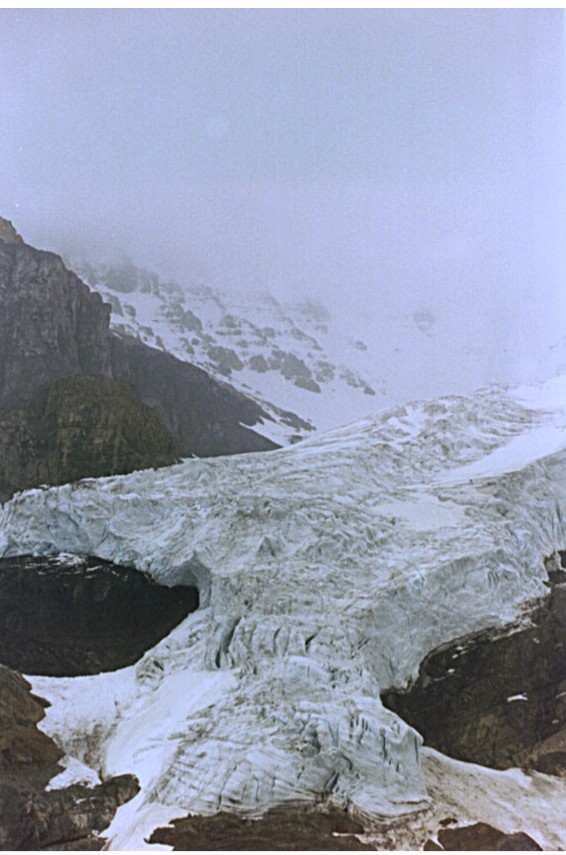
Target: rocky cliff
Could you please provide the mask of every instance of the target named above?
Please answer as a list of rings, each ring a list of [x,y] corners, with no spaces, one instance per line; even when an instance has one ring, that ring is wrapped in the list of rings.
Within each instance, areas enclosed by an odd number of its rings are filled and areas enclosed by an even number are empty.
[[[181,457],[181,448],[164,426],[154,409],[138,402],[116,380],[101,376],[73,376],[60,377],[35,391],[31,399],[16,406],[0,408],[0,500],[4,500],[18,490],[42,484],[59,484],[77,480],[86,475],[94,477],[123,473],[148,467],[169,465]]]
[[[59,764],[64,754],[53,740],[38,729],[37,724],[45,717],[44,709],[48,703],[30,693],[30,684],[18,673],[0,664],[0,850],[81,849],[100,850],[105,842],[99,832],[108,826],[117,807],[132,798],[139,788],[135,779],[128,775],[111,778],[92,787],[80,783],[45,789],[47,784],[62,768]]]
[[[66,269],[61,259],[52,253],[37,250],[19,241],[1,239],[6,230],[0,232],[0,403],[11,403],[30,399],[38,388],[61,376],[78,375],[98,375],[111,376],[109,329],[110,308],[74,274]]]
[[[208,456],[269,450],[276,447],[274,443],[248,428],[263,418],[269,418],[257,404],[228,385],[214,380],[202,369],[132,339],[122,339],[111,335],[111,364],[114,377],[125,387],[134,398],[153,408],[159,415],[164,425],[180,446],[184,455]]]
[[[58,256],[26,245],[9,222],[0,218],[0,501],[18,490],[42,483],[57,484],[82,477],[115,474],[153,466],[169,465],[181,456],[225,454],[273,449],[276,445],[248,428],[266,416],[257,404],[208,376],[207,372],[141,344],[116,337],[109,329],[110,307],[67,268]]]
[[[566,776],[566,663],[563,653],[566,642],[566,584],[556,584],[549,595],[534,603],[518,621],[498,628],[491,628],[459,638],[432,651],[421,664],[418,678],[405,689],[385,691],[382,698],[386,706],[400,715],[423,735],[426,743],[448,755],[465,761],[502,769],[518,766],[560,776]]]

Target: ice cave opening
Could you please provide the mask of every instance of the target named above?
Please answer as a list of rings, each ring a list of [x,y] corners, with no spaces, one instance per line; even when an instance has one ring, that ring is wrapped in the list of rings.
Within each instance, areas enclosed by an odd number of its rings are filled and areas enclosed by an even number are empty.
[[[147,575],[133,568],[119,565],[93,556],[61,554],[54,556],[20,556],[0,559],[0,663],[29,675],[70,676],[92,674],[119,669],[136,662],[144,652],[153,646],[199,606],[199,590],[193,586],[180,585],[169,587],[158,584]]]
[[[484,630],[455,640],[432,651],[422,662],[417,679],[408,688],[387,690],[381,694],[384,705],[398,714],[422,734],[425,744],[455,758],[501,769],[517,766],[566,777],[566,574],[561,566],[566,554],[557,552],[554,559],[546,559],[550,591],[546,597],[531,604],[520,618],[512,624]]]

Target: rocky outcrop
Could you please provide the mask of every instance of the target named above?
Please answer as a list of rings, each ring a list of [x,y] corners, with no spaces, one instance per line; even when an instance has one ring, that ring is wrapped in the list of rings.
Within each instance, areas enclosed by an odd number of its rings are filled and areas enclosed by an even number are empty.
[[[0,784],[0,848],[6,850],[82,849],[101,850],[106,840],[99,834],[110,824],[117,808],[135,796],[139,788],[134,778],[124,774],[92,787],[78,784],[58,790],[34,791],[26,787],[22,788],[6,783]]]
[[[172,847],[174,851],[201,850],[298,851],[307,850],[352,851],[373,850],[374,846],[361,842],[357,835],[364,833],[363,826],[340,810],[314,810],[305,805],[290,805],[271,809],[259,819],[249,819],[222,812],[209,817],[196,816],[173,820],[170,827],[157,829],[152,835],[149,842],[165,844]]]
[[[42,484],[60,484],[77,480],[86,475],[98,477],[171,464],[181,459],[182,449],[163,425],[155,410],[137,401],[115,380],[101,376],[71,376],[58,378],[37,391],[31,400],[16,407],[0,407],[0,501],[9,498],[15,491]]]
[[[198,608],[199,596],[195,588],[187,586],[162,587],[140,571],[87,556],[60,555],[49,557],[22,556],[0,559],[0,662],[29,674],[73,676],[117,669],[135,663],[144,652],[164,637],[188,614]]]
[[[20,674],[0,664],[0,776],[3,780],[16,778],[24,772],[29,782],[38,786],[45,785],[49,779],[57,770],[57,762],[64,754],[48,736],[35,727],[44,717],[47,703],[31,694],[29,684]]]
[[[209,456],[270,450],[276,447],[274,443],[250,429],[260,418],[268,418],[257,404],[229,386],[214,380],[202,369],[147,346],[133,339],[121,339],[111,336],[111,352],[113,376],[126,388],[133,397],[151,407],[158,413],[163,423],[181,448],[184,455]]]
[[[37,250],[23,243],[0,241],[0,403],[4,404],[29,400],[37,389],[48,384],[57,377],[73,375],[96,375],[111,376],[109,333],[110,308],[73,273],[67,270],[59,257],[51,253]]]
[[[54,742],[36,727],[44,716],[45,702],[31,694],[29,684],[20,674],[0,665],[0,851],[52,849],[101,849],[105,840],[99,833],[109,825],[117,808],[135,795],[139,788],[134,776],[124,775],[110,779],[94,787],[78,784],[58,789],[45,789],[48,782],[62,768],[57,764],[63,754]]]
[[[437,837],[437,842],[428,839],[424,846],[424,851],[542,851],[542,847],[526,833],[521,831],[508,834],[486,823],[480,822],[466,826],[451,828],[440,828]]]
[[[266,415],[256,403],[209,377],[206,372],[138,342],[123,341],[109,331],[110,307],[67,268],[58,256],[26,246],[9,221],[0,219],[0,462],[0,501],[9,497],[16,490],[43,483],[56,484],[81,477],[121,473],[144,467],[167,465],[182,455],[213,455],[266,450],[276,445],[248,428]]]
[[[0,217],[0,240],[10,244],[19,244],[23,243],[23,239],[18,233],[12,223],[8,220]]]
[[[503,769],[516,765],[561,775],[566,772],[566,584],[555,585],[547,598],[527,612],[524,619],[502,628],[487,630],[458,639],[431,652],[422,663],[417,681],[405,691],[387,691],[382,696],[385,705],[400,715],[423,735],[425,743],[455,758]]]

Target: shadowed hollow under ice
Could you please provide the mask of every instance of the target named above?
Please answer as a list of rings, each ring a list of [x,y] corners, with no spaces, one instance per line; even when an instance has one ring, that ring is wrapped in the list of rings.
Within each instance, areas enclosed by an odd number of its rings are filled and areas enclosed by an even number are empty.
[[[566,547],[566,377],[539,387],[483,390],[473,395],[403,405],[272,453],[187,461],[170,468],[27,491],[3,506],[0,519],[1,554],[86,553],[137,567],[164,584],[198,584],[202,605],[133,666],[112,673],[72,678],[32,677],[34,691],[52,702],[42,725],[74,759],[103,775],[133,772],[142,784],[139,795],[119,810],[107,834],[112,849],[145,848],[150,830],[190,811],[212,814],[221,808],[254,816],[281,801],[327,799],[335,805],[348,805],[371,817],[405,814],[427,803],[427,786],[441,763],[422,750],[419,735],[380,703],[380,690],[405,684],[431,649],[464,634],[516,618],[525,602],[546,593],[543,557]],[[486,770],[481,785],[486,805],[507,780],[527,803],[535,793],[509,773]],[[537,839],[554,848],[566,833],[563,822],[557,837],[545,837],[543,810]],[[564,782],[538,775],[546,789],[564,798]],[[443,775],[459,774],[463,765],[446,760]]]

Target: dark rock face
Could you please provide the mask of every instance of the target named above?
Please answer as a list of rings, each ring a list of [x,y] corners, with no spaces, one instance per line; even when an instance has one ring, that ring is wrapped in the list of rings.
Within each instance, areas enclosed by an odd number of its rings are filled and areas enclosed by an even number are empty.
[[[523,832],[518,832],[507,834],[488,824],[479,822],[468,826],[450,829],[441,829],[438,833],[438,845],[430,840],[425,843],[424,851],[542,851],[542,847],[528,835]]]
[[[106,840],[97,834],[108,827],[118,807],[133,798],[140,789],[134,777],[124,774],[91,788],[81,785],[74,785],[60,790],[44,791],[33,791],[8,784],[0,784],[0,848],[7,850],[42,850],[48,848],[59,848],[101,850]]]
[[[218,383],[200,369],[139,343],[116,338],[109,330],[110,308],[53,254],[26,246],[8,221],[0,219],[0,501],[5,500],[17,490],[42,483],[56,484],[80,477],[122,473],[143,467],[167,465],[182,455],[213,455],[273,449],[275,444],[242,425],[252,425],[267,416],[257,404],[226,385]],[[146,407],[154,409],[156,418],[149,416]],[[138,437],[131,426],[138,423]]]
[[[180,586],[169,588],[158,585],[147,576],[133,569],[90,557],[60,556],[45,558],[24,556],[0,559],[0,662],[29,674],[73,676],[117,669],[136,662],[144,652],[166,635],[189,613],[198,607],[198,592],[195,588]]]
[[[0,240],[9,243],[22,244],[23,240],[16,230],[11,221],[5,219],[0,217]]]
[[[339,810],[323,812],[304,806],[291,805],[274,808],[268,811],[259,819],[249,819],[222,812],[209,817],[189,817],[172,821],[171,827],[156,829],[148,842],[170,845],[175,851],[192,850],[271,850],[275,851],[326,850],[338,850],[359,851],[374,850],[373,846],[361,842],[355,835],[365,832],[360,824]]]
[[[276,448],[274,443],[241,425],[253,425],[260,418],[267,417],[257,404],[228,386],[213,380],[202,369],[131,339],[121,339],[111,335],[111,347],[113,375],[136,399],[153,408],[159,415],[164,425],[180,446],[184,455],[211,456],[269,450]]]
[[[105,841],[98,833],[108,826],[117,808],[135,795],[139,788],[134,776],[125,775],[110,779],[93,788],[77,785],[58,790],[45,791],[46,784],[60,769],[58,763],[63,754],[55,743],[35,726],[44,716],[45,702],[31,694],[29,683],[20,675],[0,664],[0,851],[53,848],[62,849],[101,849]]]
[[[155,411],[131,397],[123,387],[109,377],[60,377],[37,391],[31,401],[14,408],[0,409],[0,500],[6,499],[16,491],[41,484],[61,484],[79,479],[87,473],[92,477],[120,474],[153,466],[164,466],[179,461],[182,450],[164,427]]]
[[[547,598],[533,607],[528,620],[496,630],[489,630],[459,639],[434,651],[423,660],[416,683],[404,691],[387,691],[381,696],[385,705],[400,715],[423,735],[425,743],[455,758],[501,769],[517,765],[556,774],[564,774],[566,760],[566,585],[556,585]]]
[[[0,403],[27,401],[36,389],[49,383],[57,377],[71,375],[96,375],[111,376],[110,350],[108,336],[110,309],[98,294],[94,293],[71,272],[66,269],[61,259],[52,253],[40,251],[21,243],[8,243],[0,241]]]
[[[18,775],[24,772],[30,780],[35,780],[36,785],[44,785],[57,770],[57,762],[62,756],[62,752],[48,736],[40,731],[35,725],[44,718],[47,703],[31,694],[29,683],[19,674],[0,664],[0,779],[4,780]]]

